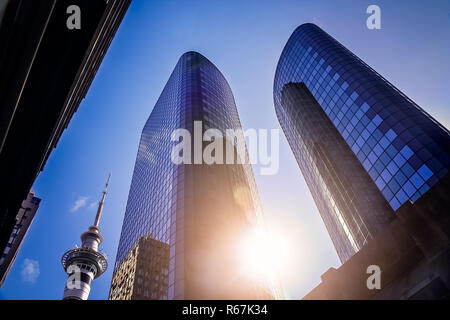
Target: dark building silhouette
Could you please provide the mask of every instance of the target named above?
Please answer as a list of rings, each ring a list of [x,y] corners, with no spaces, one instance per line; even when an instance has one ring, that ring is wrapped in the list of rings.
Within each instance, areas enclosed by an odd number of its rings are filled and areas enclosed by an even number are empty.
[[[189,132],[193,141],[197,133],[201,135],[208,129],[215,128],[224,133],[226,129],[242,129],[232,92],[224,76],[208,59],[196,52],[186,52],[179,60],[143,129],[132,180],[115,265],[110,298],[135,298],[130,295],[122,296],[117,286],[138,277],[140,273],[149,271],[150,265],[142,271],[143,265],[127,274],[129,280],[122,279],[126,268],[141,237],[152,234],[154,243],[165,243],[169,248],[169,260],[160,260],[163,265],[157,267],[169,270],[164,294],[158,289],[151,290],[144,296],[152,298],[182,299],[275,298],[278,292],[270,279],[253,280],[244,273],[236,251],[239,246],[239,240],[253,228],[261,217],[261,209],[251,166],[248,162],[244,164],[194,164],[194,150],[191,155],[191,163],[174,164],[171,158],[172,149],[178,142],[171,141],[171,134],[176,129],[183,128]],[[242,136],[232,150],[243,148],[246,154],[245,141]],[[195,121],[201,121],[201,129],[195,134]],[[156,255],[162,248],[150,253]],[[231,143],[222,139],[221,144]]]
[[[16,216],[15,224],[12,233],[11,233],[5,249],[0,257],[0,287],[2,286],[14,262],[20,248],[32,222],[37,210],[38,210],[41,199],[34,196],[33,190],[31,190],[26,199],[22,203],[20,208]]]
[[[123,17],[131,0],[58,0],[35,1],[27,0],[7,0],[1,2],[0,9],[0,192],[0,253],[4,249],[15,223],[15,216],[38,174],[43,168],[50,154],[80,103],[85,96],[92,81]],[[68,29],[67,24],[68,15],[67,8],[72,5],[80,7],[81,29]]]
[[[450,132],[380,75],[320,28],[312,24],[303,24],[294,31],[282,52],[276,71],[274,87],[274,99],[277,116],[292,149],[343,265],[337,270],[332,269],[322,276],[322,283],[305,298],[309,299],[386,299],[447,298],[450,286],[449,262],[450,208],[449,198]],[[368,265],[378,265],[382,272],[382,290],[369,290],[366,284]]]

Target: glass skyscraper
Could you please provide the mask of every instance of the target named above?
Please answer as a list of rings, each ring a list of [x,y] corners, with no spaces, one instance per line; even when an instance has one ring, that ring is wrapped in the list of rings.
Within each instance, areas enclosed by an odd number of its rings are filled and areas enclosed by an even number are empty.
[[[348,259],[396,217],[403,207],[415,203],[447,176],[450,165],[450,132],[380,75],[328,34],[314,24],[307,23],[298,27],[290,37],[279,59],[274,82],[274,100],[277,116],[292,149],[342,262]]]
[[[224,76],[208,59],[196,52],[186,52],[179,60],[143,129],[130,189],[116,260],[110,295],[110,299],[125,299],[133,296],[130,290],[142,290],[134,295],[142,299],[239,299],[277,298],[277,292],[271,281],[264,279],[255,281],[242,272],[236,250],[239,246],[239,237],[260,222],[261,210],[251,164],[173,164],[171,157],[172,149],[177,142],[171,141],[171,132],[180,128],[188,130],[195,139],[194,121],[202,121],[202,134],[211,127],[225,133],[225,129],[240,129],[241,125],[232,92]],[[159,283],[155,290],[152,285],[137,285],[133,282],[145,281]],[[152,261],[152,267],[138,261]],[[145,251],[145,259],[138,256]]]

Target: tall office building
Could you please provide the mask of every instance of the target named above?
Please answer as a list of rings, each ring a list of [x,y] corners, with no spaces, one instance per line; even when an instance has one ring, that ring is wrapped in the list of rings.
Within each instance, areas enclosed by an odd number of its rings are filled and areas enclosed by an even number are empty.
[[[269,279],[254,279],[243,270],[239,255],[240,239],[259,222],[261,211],[256,186],[250,164],[206,164],[195,156],[196,150],[202,152],[202,135],[208,129],[219,129],[224,135],[226,129],[242,129],[231,89],[223,75],[208,59],[196,52],[186,52],[179,60],[143,129],[130,189],[116,260],[110,295],[110,299],[205,299],[276,298],[278,293]],[[193,142],[193,150],[188,157],[191,163],[175,164],[172,160],[172,149],[180,141],[171,141],[171,133],[178,128],[186,129],[194,140],[200,139],[200,144]],[[241,135],[233,143],[220,140],[232,146],[236,156],[239,150],[245,149],[245,140]],[[135,288],[142,289],[139,293],[130,292]],[[135,281],[151,281],[136,285]],[[157,277],[158,283],[151,284]]]
[[[23,202],[16,217],[16,222],[5,249],[0,257],[0,287],[2,286],[7,276],[9,271],[12,266],[33,220],[36,212],[38,210],[41,199],[36,197],[33,190],[31,190],[26,198]]]
[[[447,239],[448,231],[448,201],[445,195],[448,191],[448,171],[450,167],[450,132],[380,75],[316,25],[307,23],[298,27],[290,37],[280,57],[276,72],[274,86],[274,100],[276,113],[340,258],[343,263],[379,234],[399,216],[421,217],[418,221],[434,221],[424,223]],[[448,240],[435,242],[443,244]]]
[[[0,253],[4,250],[15,224],[15,218],[22,202],[26,197],[39,173],[43,169],[48,158],[81,102],[85,97],[106,52],[132,0],[49,0],[43,1],[1,0],[0,6],[0,195]],[[76,14],[75,7],[79,9],[80,28],[68,28]]]

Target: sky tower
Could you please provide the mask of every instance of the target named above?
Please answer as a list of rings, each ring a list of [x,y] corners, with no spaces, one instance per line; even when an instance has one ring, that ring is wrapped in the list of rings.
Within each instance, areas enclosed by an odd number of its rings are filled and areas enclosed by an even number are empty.
[[[100,233],[99,223],[101,216],[111,174],[110,174],[107,181],[102,197],[99,203],[94,225],[90,226],[86,232],[82,233],[81,237],[82,245],[80,248],[71,249],[63,254],[61,262],[65,271],[69,276],[65,286],[63,300],[87,300],[90,292],[92,280],[97,278],[105,272],[107,268],[107,258],[105,254],[98,252],[98,246],[102,243],[103,239]]]

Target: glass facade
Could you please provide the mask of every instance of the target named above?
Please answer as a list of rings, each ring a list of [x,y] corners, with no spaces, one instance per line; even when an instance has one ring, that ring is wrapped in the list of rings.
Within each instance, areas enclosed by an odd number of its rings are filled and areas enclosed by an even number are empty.
[[[153,110],[143,130],[130,189],[117,255],[113,280],[121,272],[116,272],[142,237],[149,237],[169,246],[169,258],[167,266],[160,266],[157,270],[167,269],[167,294],[162,298],[173,299],[263,298],[276,298],[275,288],[270,281],[251,282],[239,275],[239,262],[234,251],[240,234],[260,221],[261,213],[259,200],[251,166],[247,164],[224,165],[188,164],[175,165],[171,160],[172,149],[177,142],[171,141],[171,134],[176,129],[182,128],[188,130],[194,138],[194,121],[202,121],[203,126],[202,133],[210,127],[220,130],[241,128],[239,118],[231,89],[220,71],[208,60],[199,53],[187,51],[179,60]]]
[[[281,101],[284,113],[289,120],[288,124],[296,138],[290,141],[292,149],[297,150],[299,165],[327,228],[332,237],[334,245],[342,261],[346,261],[388,224],[392,221],[394,215],[392,210],[362,166],[321,107],[314,98],[304,83],[288,83],[283,88]]]
[[[408,201],[414,203],[434,185],[447,174],[450,166],[450,132],[380,75],[320,28],[313,24],[303,24],[294,31],[281,54],[277,68],[274,84],[274,100],[277,116],[299,163],[304,160],[301,149],[295,147],[295,141],[299,139],[282,104],[282,90],[288,83],[304,83],[339,133],[394,212]],[[322,216],[337,213],[321,212]],[[315,176],[305,179],[317,179]]]

